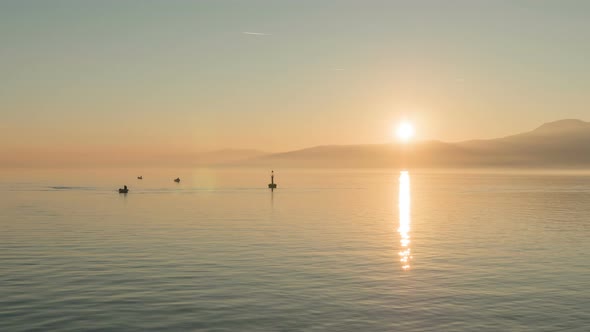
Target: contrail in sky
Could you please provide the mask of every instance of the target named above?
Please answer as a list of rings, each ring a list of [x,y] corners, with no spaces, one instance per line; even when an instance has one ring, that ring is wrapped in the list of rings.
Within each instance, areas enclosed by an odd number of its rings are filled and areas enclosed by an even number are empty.
[[[264,36],[268,36],[272,34],[267,33],[255,32],[251,32],[245,31],[243,32],[242,33],[242,34],[251,35]]]

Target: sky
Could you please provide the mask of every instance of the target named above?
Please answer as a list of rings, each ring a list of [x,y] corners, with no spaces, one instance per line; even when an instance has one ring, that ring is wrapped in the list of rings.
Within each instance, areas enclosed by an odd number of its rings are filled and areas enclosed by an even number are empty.
[[[119,1],[5,0],[0,2],[0,148],[7,153],[34,151],[91,151],[95,150],[198,151],[231,148],[277,152],[319,145],[383,143],[392,141],[395,124],[404,119],[412,122],[416,128],[416,139],[451,141],[499,137],[530,130],[546,122],[567,118],[590,119],[590,1],[328,1],[235,0],[189,1],[171,0]]]

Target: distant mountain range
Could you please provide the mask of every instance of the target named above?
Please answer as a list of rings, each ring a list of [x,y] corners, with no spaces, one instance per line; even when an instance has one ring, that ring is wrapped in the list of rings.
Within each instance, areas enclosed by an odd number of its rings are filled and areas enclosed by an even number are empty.
[[[579,120],[562,120],[544,124],[532,131],[502,138],[485,140],[475,140],[453,143],[448,143],[437,141],[421,141],[406,143],[320,146],[280,153],[267,153],[255,150],[229,149],[206,152],[187,153],[180,151],[163,154],[155,154],[145,150],[134,150],[110,149],[78,151],[39,149],[7,151],[0,154],[0,167],[102,167],[106,166],[141,167],[206,167],[211,166],[240,167],[289,168],[307,167],[370,168],[401,167],[428,168],[566,168],[579,169],[590,168],[590,123]]]
[[[502,138],[485,140],[474,140],[455,143],[448,143],[437,141],[425,141],[406,144],[383,144],[320,146],[288,152],[263,155],[241,161],[234,165],[269,167],[275,168],[282,167],[399,167],[442,168],[502,167],[513,168],[523,167],[546,168],[590,168],[590,122],[568,119],[544,124],[532,131]]]
[[[83,150],[75,149],[21,149],[0,153],[0,168],[5,167],[106,167],[168,167],[172,168],[179,167],[203,167],[219,165],[227,165],[265,155],[268,153],[255,150],[237,149],[228,149],[200,152],[188,153],[184,151],[173,151],[165,153],[157,152],[157,153],[144,149],[116,148],[108,148]]]

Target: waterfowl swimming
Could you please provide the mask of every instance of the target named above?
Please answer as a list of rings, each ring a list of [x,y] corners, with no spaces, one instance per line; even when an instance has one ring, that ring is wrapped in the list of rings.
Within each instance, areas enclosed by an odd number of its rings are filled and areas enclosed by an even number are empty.
[[[180,183],[178,182],[180,182],[180,178],[176,178],[175,180],[174,178],[174,182]]]
[[[121,189],[120,187],[118,190],[119,193],[124,193],[124,194],[128,193],[129,190],[128,189],[126,185],[125,184],[124,188]]]
[[[141,176],[139,176],[136,178],[141,180],[144,178]]]

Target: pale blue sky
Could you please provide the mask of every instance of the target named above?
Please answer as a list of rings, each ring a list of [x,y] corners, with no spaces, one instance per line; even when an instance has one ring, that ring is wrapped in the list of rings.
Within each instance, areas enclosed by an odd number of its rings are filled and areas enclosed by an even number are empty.
[[[531,129],[544,122],[565,118],[590,119],[590,1],[141,1],[17,1],[0,1],[0,105],[2,146],[139,146],[196,150],[230,147],[278,151],[323,144],[378,143],[390,141],[392,125],[404,117],[415,122],[419,139],[456,140],[497,137]]]

